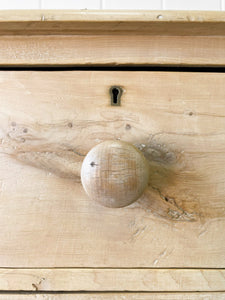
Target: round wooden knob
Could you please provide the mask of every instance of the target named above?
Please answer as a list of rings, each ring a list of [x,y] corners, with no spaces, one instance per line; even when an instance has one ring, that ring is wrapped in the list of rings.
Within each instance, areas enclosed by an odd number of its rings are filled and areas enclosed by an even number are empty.
[[[84,159],[81,170],[81,179],[84,189],[89,197],[94,200],[107,207],[124,207],[134,202],[141,196],[148,184],[149,176],[149,169],[148,162],[140,151],[132,145],[121,141],[105,141],[92,148]]]

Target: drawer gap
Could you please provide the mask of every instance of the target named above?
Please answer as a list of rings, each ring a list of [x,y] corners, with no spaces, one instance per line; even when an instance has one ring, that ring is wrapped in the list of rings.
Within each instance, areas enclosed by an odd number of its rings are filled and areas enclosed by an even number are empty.
[[[161,72],[189,72],[212,73],[225,73],[225,66],[219,67],[210,67],[206,66],[196,67],[183,66],[179,67],[161,66],[109,66],[92,66],[94,65],[88,66],[89,65],[81,66],[35,66],[29,65],[31,66],[0,66],[0,71],[48,71],[46,72],[57,71],[94,71],[132,71]]]

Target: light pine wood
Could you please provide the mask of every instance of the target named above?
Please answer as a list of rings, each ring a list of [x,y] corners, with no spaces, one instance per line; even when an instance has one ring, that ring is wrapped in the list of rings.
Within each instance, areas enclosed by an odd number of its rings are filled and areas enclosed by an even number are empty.
[[[7,66],[83,66],[115,66],[119,65],[136,66],[134,65],[143,66],[151,65],[164,66],[225,66],[225,36],[156,36],[144,35],[141,33],[137,35],[107,35],[103,34],[99,35],[63,35],[57,36],[53,35],[33,36],[0,36],[0,66]]]
[[[224,85],[225,77],[223,73],[140,72],[98,72],[94,71],[46,72],[28,72],[0,71],[1,116],[0,209],[1,214],[0,223],[0,267],[154,267],[196,267],[225,268],[225,260],[224,228],[225,222],[224,182],[225,145],[224,132],[225,125],[224,110],[225,89]],[[105,208],[87,198],[81,184],[79,176],[81,162],[92,147],[105,140],[122,140],[133,144],[141,150],[149,161],[152,169],[149,186],[142,198],[128,207],[117,209]],[[119,107],[110,106],[109,88],[113,85],[121,86],[124,90]]]
[[[18,65],[23,66],[36,65],[41,66],[72,65],[106,65],[110,66],[117,65],[169,65],[178,66],[182,65],[199,66],[225,66],[225,31],[224,12],[202,12],[140,11],[70,11],[46,11],[0,11],[0,66]]]
[[[148,185],[150,169],[148,162],[142,152],[132,145],[128,143],[120,141],[104,141],[90,150],[83,161],[81,171],[81,181],[85,191],[89,197],[104,206],[117,208],[129,205],[140,198]]]
[[[225,155],[224,122],[225,77],[223,73],[141,72],[98,72],[94,71],[72,72],[25,72],[1,71],[0,76],[0,281],[0,299],[149,299],[162,300],[225,299],[225,229],[224,173]],[[113,11],[81,11],[0,11],[0,66],[123,66],[225,66],[225,12]],[[80,177],[82,163],[89,150],[101,142],[109,140],[113,143],[135,146],[150,168],[148,186],[138,201],[126,207],[114,209],[103,207],[88,198],[82,187]],[[123,91],[120,108],[110,106],[109,87],[119,85]],[[139,197],[140,193],[130,195],[125,186],[123,190],[116,189],[124,206]],[[94,198],[100,202],[105,185]],[[87,183],[86,172],[81,181]],[[116,163],[123,166],[125,161]]]
[[[110,293],[77,293],[69,294],[65,293],[61,294],[20,294],[0,294],[0,299],[3,300],[74,300],[72,299],[79,300],[197,300],[195,299],[202,300],[225,300],[225,293],[221,292],[209,293],[166,293],[115,293]]]
[[[0,291],[10,290],[19,291],[134,291],[151,291],[155,292],[160,291],[170,292],[175,291],[225,291],[225,270],[195,269],[175,270],[177,269],[0,269]]]
[[[59,21],[69,22],[67,21],[82,22],[87,23],[91,21],[97,22],[102,21],[110,22],[115,21],[120,22],[124,21],[125,22],[151,21],[166,22],[177,22],[184,23],[188,21],[201,23],[202,22],[208,23],[213,22],[219,23],[224,21],[224,17],[225,13],[217,11],[177,11],[153,10],[155,11],[149,10],[88,10],[83,9],[79,10],[12,10],[0,10],[0,19],[2,23],[10,21],[14,22],[18,21],[23,22],[28,21],[30,22],[35,21],[46,21],[50,22]],[[159,13],[164,14],[164,19],[158,18],[157,17]],[[43,19],[43,15],[45,16],[44,20]]]
[[[158,35],[224,35],[224,12],[190,11],[115,11],[78,10],[72,10],[64,11],[56,10],[14,11],[0,11],[0,34],[20,34],[24,35],[31,34],[74,34],[83,33],[87,34],[91,32],[103,33],[104,32],[108,34],[119,32],[128,34],[130,32]]]

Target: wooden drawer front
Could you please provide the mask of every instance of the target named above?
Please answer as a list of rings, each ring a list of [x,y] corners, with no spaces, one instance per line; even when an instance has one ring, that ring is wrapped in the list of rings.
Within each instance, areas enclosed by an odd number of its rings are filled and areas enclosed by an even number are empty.
[[[207,293],[159,293],[160,294],[154,293],[115,293],[102,293],[98,294],[94,293],[87,293],[81,294],[83,293],[64,294],[66,293],[60,294],[4,294],[0,295],[0,300],[61,300],[197,300],[195,299],[202,300],[225,300],[225,293],[221,292]]]
[[[141,72],[74,71],[0,71],[0,137],[1,141],[0,196],[0,267],[106,267],[121,268],[125,267],[168,268],[225,268],[225,202],[224,198],[225,186],[225,75],[221,73]],[[117,209],[103,207],[89,199],[82,188],[79,175],[79,164],[90,149],[101,141],[119,139],[136,145],[150,161],[151,171],[149,186],[143,196],[132,205]],[[121,106],[110,106],[109,88],[115,85],[122,87]]]

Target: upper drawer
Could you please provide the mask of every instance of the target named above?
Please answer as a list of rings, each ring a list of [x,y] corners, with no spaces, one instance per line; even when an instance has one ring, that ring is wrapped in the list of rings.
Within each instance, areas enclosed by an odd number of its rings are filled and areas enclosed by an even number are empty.
[[[0,138],[1,144],[0,167],[0,267],[177,267],[220,268],[225,267],[225,246],[224,242],[225,210],[225,174],[224,170],[225,158],[225,75],[221,73],[140,72],[60,71],[50,72],[28,71],[1,71],[0,76]],[[86,154],[94,146],[104,140],[122,140],[133,144],[143,152],[150,164],[150,178],[148,187],[141,198],[130,206],[115,209],[101,206],[87,197],[80,182],[79,167]],[[121,106],[111,106],[109,90],[113,86],[122,87]]]

